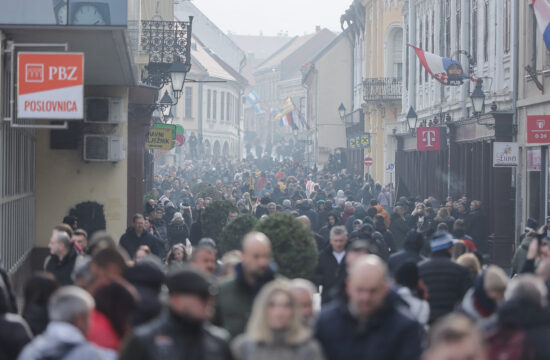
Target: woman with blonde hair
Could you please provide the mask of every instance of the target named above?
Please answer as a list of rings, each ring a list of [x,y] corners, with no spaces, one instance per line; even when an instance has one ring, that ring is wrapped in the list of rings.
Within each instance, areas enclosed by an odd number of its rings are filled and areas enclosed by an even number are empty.
[[[185,247],[182,243],[179,243],[172,246],[172,247],[167,255],[165,263],[168,268],[176,267],[181,266],[188,261],[188,255],[187,251]]]
[[[457,258],[456,261],[459,264],[465,267],[469,272],[472,279],[473,280],[480,274],[481,270],[481,266],[479,261],[476,255],[472,253],[465,253]]]
[[[299,305],[288,283],[280,280],[275,280],[265,286],[256,298],[247,327],[246,332],[235,339],[232,344],[232,351],[236,360],[251,360],[255,359],[270,360],[281,360],[324,359],[320,345],[312,336],[311,330],[303,323]]]

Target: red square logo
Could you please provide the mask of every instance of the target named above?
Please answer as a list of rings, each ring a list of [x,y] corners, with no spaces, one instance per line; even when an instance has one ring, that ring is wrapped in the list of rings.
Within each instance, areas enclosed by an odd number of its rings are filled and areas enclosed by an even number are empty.
[[[532,144],[550,144],[550,115],[532,115],[527,117],[527,143]]]
[[[417,151],[441,151],[442,147],[441,127],[422,127],[417,129]]]

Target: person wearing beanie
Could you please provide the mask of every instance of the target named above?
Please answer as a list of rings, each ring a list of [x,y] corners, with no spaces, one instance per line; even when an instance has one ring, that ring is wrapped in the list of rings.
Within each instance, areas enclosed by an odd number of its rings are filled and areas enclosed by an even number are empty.
[[[467,290],[472,286],[472,280],[466,268],[452,261],[453,237],[447,232],[438,231],[432,237],[430,244],[432,253],[430,258],[424,261],[419,264],[419,274],[421,279],[426,284],[429,295],[430,311],[430,318],[429,323],[431,324],[441,317],[453,311],[454,307],[459,304]]]
[[[198,359],[198,358],[218,360],[231,359],[231,353],[227,341],[228,334],[224,330],[208,324],[213,313],[214,297],[217,292],[217,288],[206,276],[195,270],[185,269],[169,275],[166,281],[169,292],[168,309],[161,314],[157,319],[135,329],[134,334],[126,341],[120,354],[119,360],[161,360],[174,358]]]
[[[167,246],[166,251],[169,251],[174,245],[179,243],[186,244],[186,241],[189,237],[189,229],[184,220],[183,216],[180,212],[176,212],[172,217],[170,224],[168,226],[168,242]]]
[[[460,310],[472,318],[483,328],[489,328],[496,320],[496,315],[497,307],[503,300],[508,281],[508,277],[502,269],[495,265],[491,265],[478,276],[477,276],[474,282],[474,287],[467,292],[460,306]]]

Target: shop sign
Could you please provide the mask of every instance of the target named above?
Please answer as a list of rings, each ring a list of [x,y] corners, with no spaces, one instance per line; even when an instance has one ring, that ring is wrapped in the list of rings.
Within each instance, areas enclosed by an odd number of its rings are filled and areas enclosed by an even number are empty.
[[[172,149],[173,145],[173,130],[168,128],[154,128],[150,129],[148,138],[144,147],[149,150],[168,150]]]
[[[550,115],[527,115],[527,144],[550,144]]]
[[[517,143],[495,142],[493,144],[493,167],[517,167],[519,160],[519,148]]]
[[[70,119],[79,120],[83,119],[84,53],[23,52],[19,52],[18,57],[17,111],[17,117],[21,119]]]
[[[421,127],[416,129],[417,131],[417,151],[439,151],[445,148],[446,142],[446,128],[440,127]]]
[[[371,134],[369,133],[363,133],[361,134],[347,137],[347,141],[348,149],[357,149],[370,148],[371,144]]]

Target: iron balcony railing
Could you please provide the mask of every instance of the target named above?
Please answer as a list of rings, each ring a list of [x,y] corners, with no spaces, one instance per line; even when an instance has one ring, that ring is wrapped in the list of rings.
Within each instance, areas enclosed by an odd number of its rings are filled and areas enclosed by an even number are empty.
[[[368,78],[363,81],[364,89],[364,102],[383,101],[393,101],[401,99],[402,91],[402,80],[399,78]]]

